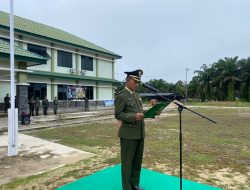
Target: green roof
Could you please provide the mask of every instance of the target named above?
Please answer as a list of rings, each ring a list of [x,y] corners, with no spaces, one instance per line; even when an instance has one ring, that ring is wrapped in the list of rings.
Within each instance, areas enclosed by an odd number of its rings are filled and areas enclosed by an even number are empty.
[[[47,58],[34,53],[27,50],[23,49],[18,46],[14,45],[15,58],[20,61],[25,61],[35,63],[46,64]],[[8,58],[10,57],[10,43],[6,41],[0,39],[0,53],[1,57]]]
[[[59,42],[64,43],[82,48],[83,48],[96,51],[112,56],[117,59],[117,58],[121,58],[121,56],[104,48],[103,48],[85,40],[78,37],[74,35],[59,29],[43,24],[17,16],[14,16],[14,25],[15,31],[22,32],[20,33],[25,33],[39,37],[48,38],[46,39],[53,40]],[[0,27],[5,28],[9,28],[9,14],[5,12],[1,11],[0,12]]]
[[[51,77],[59,78],[63,78],[78,80],[86,80],[98,82],[106,82],[116,84],[116,83],[120,83],[121,82],[114,79],[112,79],[97,77],[87,76],[71,74],[60,73],[56,72],[41,71],[31,70],[34,72],[28,74],[31,75],[40,75],[46,77],[50,76]]]

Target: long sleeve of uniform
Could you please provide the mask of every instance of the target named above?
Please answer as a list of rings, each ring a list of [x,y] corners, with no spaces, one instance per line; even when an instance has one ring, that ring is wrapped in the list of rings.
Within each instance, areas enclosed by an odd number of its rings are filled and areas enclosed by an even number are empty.
[[[117,96],[115,102],[115,118],[118,120],[124,121],[126,122],[135,123],[135,114],[133,113],[129,113],[125,112],[125,105],[126,107],[125,101],[122,96]]]

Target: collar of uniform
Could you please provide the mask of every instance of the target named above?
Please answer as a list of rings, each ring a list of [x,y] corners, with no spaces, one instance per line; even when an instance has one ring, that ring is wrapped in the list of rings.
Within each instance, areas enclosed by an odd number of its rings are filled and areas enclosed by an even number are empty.
[[[132,95],[135,93],[131,90],[126,86],[125,85],[125,89],[129,91]]]

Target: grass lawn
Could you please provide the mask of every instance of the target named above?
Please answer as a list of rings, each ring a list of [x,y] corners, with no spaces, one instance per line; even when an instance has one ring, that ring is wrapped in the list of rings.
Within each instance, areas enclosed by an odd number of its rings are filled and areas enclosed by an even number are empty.
[[[231,101],[210,101],[208,102],[189,102],[185,105],[200,106],[214,106],[229,107],[250,107],[250,102],[235,101],[229,102]]]
[[[184,170],[183,174],[185,178],[227,189],[245,190],[250,189],[250,109],[243,109],[239,108],[233,109],[221,109],[195,108],[194,110],[205,114],[218,122],[217,126],[186,111],[183,112],[183,128],[184,154],[183,156]],[[83,125],[76,127],[68,127],[25,132],[26,134],[38,137],[97,154],[97,156],[74,164],[65,166],[40,175],[20,179],[4,186],[0,187],[0,189],[39,189],[42,187],[48,187],[44,189],[52,189],[106,167],[120,162],[119,151],[119,140],[117,136],[117,125],[111,121],[109,122]],[[178,176],[179,172],[179,120],[176,111],[171,111],[172,117],[161,117],[151,121],[146,121],[146,136],[143,167]]]

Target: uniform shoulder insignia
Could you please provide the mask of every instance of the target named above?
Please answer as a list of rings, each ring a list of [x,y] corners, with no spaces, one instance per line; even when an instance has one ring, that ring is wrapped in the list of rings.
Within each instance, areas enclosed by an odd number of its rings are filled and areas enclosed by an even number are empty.
[[[121,90],[117,92],[115,92],[115,95],[120,95],[123,91],[124,93],[124,89]]]

